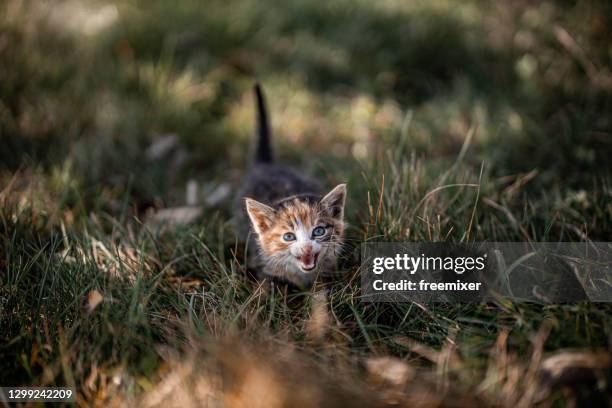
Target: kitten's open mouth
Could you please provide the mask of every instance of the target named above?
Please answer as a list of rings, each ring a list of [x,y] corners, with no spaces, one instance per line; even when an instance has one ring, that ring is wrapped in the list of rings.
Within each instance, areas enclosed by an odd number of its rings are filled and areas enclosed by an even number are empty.
[[[300,257],[298,260],[300,268],[305,272],[313,271],[316,267],[318,258],[318,254],[308,254]]]

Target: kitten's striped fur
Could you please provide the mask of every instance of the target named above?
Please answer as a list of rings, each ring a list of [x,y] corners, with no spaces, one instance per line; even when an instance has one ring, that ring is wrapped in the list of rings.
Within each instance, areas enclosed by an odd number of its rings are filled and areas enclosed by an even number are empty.
[[[335,270],[337,257],[342,244],[344,233],[344,208],[346,193],[346,184],[340,184],[325,195],[319,183],[291,168],[273,163],[273,159],[267,113],[261,88],[256,84],[255,89],[257,108],[257,140],[255,150],[255,159],[251,166],[239,192],[237,201],[236,226],[241,237],[249,243],[249,266],[264,276],[270,276],[290,282],[300,287],[306,287],[312,284],[318,275]]]

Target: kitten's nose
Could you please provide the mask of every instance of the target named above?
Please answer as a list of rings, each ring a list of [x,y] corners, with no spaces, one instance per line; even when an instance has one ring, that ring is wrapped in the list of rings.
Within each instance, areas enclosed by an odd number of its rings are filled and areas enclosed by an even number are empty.
[[[302,246],[299,250],[298,254],[297,255],[298,259],[304,258],[306,257],[310,257],[318,254],[319,250],[316,249],[318,248],[313,247],[312,243],[307,243]]]
[[[319,253],[321,248],[311,243],[306,243],[302,248],[301,253],[304,255],[315,255]]]

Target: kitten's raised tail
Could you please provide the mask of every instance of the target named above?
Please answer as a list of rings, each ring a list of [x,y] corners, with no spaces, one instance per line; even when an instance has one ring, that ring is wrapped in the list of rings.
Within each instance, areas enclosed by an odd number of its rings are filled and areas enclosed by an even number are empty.
[[[271,143],[271,134],[269,126],[268,117],[264,95],[259,83],[256,83],[254,89],[257,108],[257,137],[255,153],[255,163],[272,163],[273,157]]]

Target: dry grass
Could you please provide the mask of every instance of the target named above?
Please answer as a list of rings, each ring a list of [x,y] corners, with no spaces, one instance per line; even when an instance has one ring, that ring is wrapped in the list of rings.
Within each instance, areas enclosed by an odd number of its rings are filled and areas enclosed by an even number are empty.
[[[362,304],[356,246],[362,241],[609,241],[612,231],[610,76],[610,5],[604,2],[517,2],[498,4],[437,0],[429,2],[277,2],[272,6],[251,2],[150,1],[147,6],[128,0],[46,3],[12,0],[0,4],[0,374],[1,385],[69,385],[77,388],[79,406],[225,405],[230,406],[467,406],[596,405],[610,401],[610,305],[589,303],[542,305],[503,301],[487,304]],[[303,293],[265,288],[245,275],[244,248],[235,242],[228,199],[244,171],[253,122],[251,87],[255,76],[263,83],[269,97],[278,156],[318,176],[325,183],[348,182],[349,253],[337,279]],[[178,223],[173,209],[195,203]]]

